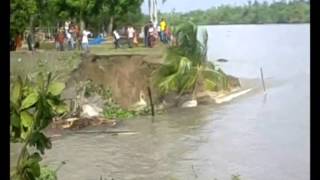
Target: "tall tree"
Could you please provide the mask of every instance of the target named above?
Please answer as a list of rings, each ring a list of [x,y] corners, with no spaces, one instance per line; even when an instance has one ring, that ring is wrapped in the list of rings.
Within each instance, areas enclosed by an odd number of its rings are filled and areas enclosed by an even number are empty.
[[[113,28],[115,18],[118,17],[120,17],[124,15],[129,12],[130,9],[135,8],[140,8],[141,4],[142,4],[143,0],[104,0],[104,6],[108,7],[109,11],[109,18],[108,33],[111,33]]]
[[[64,20],[70,18],[74,19],[78,19],[80,22],[81,29],[85,29],[85,22],[88,17],[99,13],[103,2],[103,0],[52,0],[52,4],[55,9],[57,16]]]
[[[28,26],[32,17],[36,14],[38,9],[37,6],[36,1],[32,0],[11,0],[10,3],[10,32],[11,36],[14,36],[19,33],[23,33]]]
[[[156,25],[158,22],[158,0],[148,0],[149,13],[150,21],[154,24]],[[165,3],[166,1],[167,0],[162,0],[162,3]]]

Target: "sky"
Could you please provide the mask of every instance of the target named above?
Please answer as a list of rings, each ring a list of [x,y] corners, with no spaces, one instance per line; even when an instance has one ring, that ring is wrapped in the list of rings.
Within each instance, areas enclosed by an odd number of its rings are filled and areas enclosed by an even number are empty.
[[[208,9],[214,6],[225,5],[241,5],[245,4],[249,1],[247,0],[168,0],[163,4],[162,5],[162,0],[158,0],[159,4],[159,10],[162,12],[171,12],[175,7],[175,12],[186,12],[199,9],[204,10]],[[148,14],[148,0],[144,0],[144,2],[141,7],[144,14]],[[267,1],[267,2],[271,3],[274,1],[280,1],[278,0],[256,0],[259,2]],[[252,2],[255,0],[251,0]]]

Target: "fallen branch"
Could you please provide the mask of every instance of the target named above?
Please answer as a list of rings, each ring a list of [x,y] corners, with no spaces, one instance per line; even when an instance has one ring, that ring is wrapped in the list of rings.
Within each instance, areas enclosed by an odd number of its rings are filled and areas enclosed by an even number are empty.
[[[73,133],[80,134],[128,134],[128,135],[132,134],[136,134],[139,132],[133,131],[110,131],[103,130],[99,131],[78,131]]]

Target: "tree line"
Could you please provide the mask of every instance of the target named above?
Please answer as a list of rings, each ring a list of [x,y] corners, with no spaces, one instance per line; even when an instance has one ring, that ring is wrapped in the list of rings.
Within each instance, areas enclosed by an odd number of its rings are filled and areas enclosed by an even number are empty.
[[[146,16],[143,15],[140,7],[144,0],[10,0],[10,33],[11,37],[22,33],[27,29],[34,29],[34,27],[56,27],[63,26],[63,23],[67,20],[71,20],[79,24],[82,28],[89,27],[94,31],[100,32],[103,30],[110,32],[114,26],[120,26],[129,24],[143,24],[145,20]]]
[[[310,23],[310,0],[293,0],[288,2],[285,0],[281,1],[270,3],[266,2],[250,1],[249,0],[247,4],[240,6],[222,5],[217,7],[213,7],[207,10],[197,10],[185,13],[178,13],[173,10],[169,13],[163,13],[159,16],[165,17],[170,24],[177,25],[187,21],[192,21],[199,25],[208,25],[231,24],[260,24],[283,23]]]

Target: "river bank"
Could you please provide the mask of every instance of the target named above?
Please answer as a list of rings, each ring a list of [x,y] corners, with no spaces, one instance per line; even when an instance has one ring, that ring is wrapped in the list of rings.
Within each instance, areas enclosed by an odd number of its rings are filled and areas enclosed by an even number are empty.
[[[83,54],[78,51],[71,51],[59,52],[52,50],[43,50],[39,51],[34,54],[23,50],[10,53],[10,72],[12,78],[17,75],[34,77],[38,71],[52,72],[58,75],[58,79],[67,85],[61,97],[66,100],[72,111],[72,100],[79,100],[79,96],[83,96],[79,90],[79,85],[89,80],[97,85],[102,85],[105,89],[109,88],[112,94],[112,98],[121,108],[130,109],[134,105],[142,101],[149,107],[149,101],[147,89],[150,86],[156,110],[160,111],[181,106],[185,102],[192,98],[187,94],[181,97],[177,94],[173,94],[163,97],[153,83],[153,75],[158,68],[164,63],[166,46],[159,44],[154,48],[147,48],[141,47],[130,49],[113,49],[110,44],[91,47],[91,54]],[[54,121],[52,127],[47,130],[50,136],[54,137],[62,135],[63,129],[70,128],[74,130],[78,130],[88,126],[97,126],[105,123],[111,126],[116,125],[119,119],[102,118],[101,110],[99,114],[100,119],[89,117],[67,118],[62,121]],[[235,95],[244,89],[240,87],[240,83],[238,79],[232,76],[228,76],[230,79],[232,89],[228,91],[211,92],[207,91],[202,91],[197,94],[198,105],[204,104],[221,103],[228,100],[228,95],[233,94]],[[78,106],[82,108],[84,104],[92,105],[92,101],[88,98],[81,97],[82,101]],[[99,108],[103,110],[104,102],[101,96],[98,96]]]
[[[149,116],[139,116],[126,120],[118,121],[116,126],[112,127],[101,125],[82,129],[74,131],[64,130],[65,134],[52,140],[53,148],[47,151],[43,158],[42,164],[48,165],[54,169],[60,165],[62,161],[67,162],[57,173],[58,178],[70,180],[107,178],[116,180],[153,179],[183,180],[188,179],[228,180],[232,174],[240,175],[240,179],[253,180],[281,180],[285,179],[296,180],[310,179],[310,52],[309,25],[300,25],[262,26],[245,26],[213,26],[207,27],[209,32],[209,43],[208,55],[209,59],[227,58],[229,61],[225,63],[214,62],[226,72],[239,78],[242,89],[252,88],[251,91],[231,101],[220,104],[200,105],[194,108],[171,108],[166,113],[158,114],[153,118]],[[265,75],[266,93],[263,92],[259,71],[262,65]],[[104,133],[116,131],[131,131],[133,133]],[[14,159],[14,151],[10,157]]]

